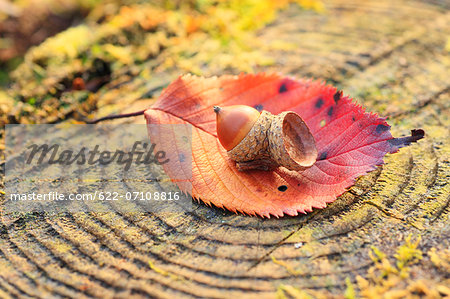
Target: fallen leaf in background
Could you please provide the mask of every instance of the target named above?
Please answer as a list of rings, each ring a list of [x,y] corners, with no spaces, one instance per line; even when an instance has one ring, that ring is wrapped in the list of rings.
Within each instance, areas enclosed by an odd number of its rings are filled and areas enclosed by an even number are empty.
[[[383,157],[388,153],[394,153],[400,148],[424,137],[424,130],[413,130],[411,136],[400,138],[393,138],[390,132],[390,127],[385,120],[372,113],[366,113],[363,108],[353,103],[351,99],[324,82],[307,79],[295,79],[275,74],[262,74],[246,74],[206,78],[187,75],[180,77],[167,87],[153,106],[144,113],[148,124],[181,124],[192,125],[192,196],[208,204],[251,215],[259,215],[263,217],[290,215],[309,212],[314,208],[324,208],[354,183],[356,178],[372,170],[383,163]],[[214,105],[225,106],[237,104],[247,105],[276,114],[289,110],[298,113],[306,122],[315,138],[318,151],[318,159],[314,166],[302,172],[290,171],[284,168],[279,168],[274,171],[257,171],[239,172],[217,139]],[[166,163],[164,167],[169,176],[179,173],[179,166],[174,163]],[[186,192],[185,185],[179,184],[180,188]]]

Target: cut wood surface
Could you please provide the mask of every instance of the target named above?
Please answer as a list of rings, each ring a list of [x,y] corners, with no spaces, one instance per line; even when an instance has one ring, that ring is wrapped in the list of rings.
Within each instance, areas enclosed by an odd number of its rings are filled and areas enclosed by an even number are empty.
[[[234,298],[315,297],[342,297],[356,291],[360,296],[369,297],[395,288],[391,298],[414,296],[442,297],[450,295],[450,225],[449,221],[450,179],[450,20],[449,3],[445,1],[391,1],[387,0],[353,1],[325,1],[326,13],[319,14],[292,6],[280,13],[275,21],[258,32],[261,42],[275,40],[295,45],[286,49],[273,48],[264,53],[274,58],[274,65],[254,67],[254,71],[276,72],[299,77],[323,78],[340,89],[370,111],[387,117],[395,137],[409,134],[411,129],[422,128],[427,133],[424,139],[385,158],[385,164],[357,181],[355,185],[326,208],[302,216],[265,219],[237,214],[196,202],[194,211],[170,217],[150,213],[128,214],[118,209],[110,213],[78,213],[57,217],[45,217],[37,213],[20,218],[3,217],[0,226],[0,298],[29,297],[113,298],[152,297],[168,298],[187,297]],[[114,112],[130,112],[149,107],[164,86],[180,74],[173,68],[145,81],[142,77],[135,77],[124,67],[121,76],[110,79],[97,94],[98,117]],[[418,256],[402,277],[402,248],[412,248],[416,239]],[[384,270],[382,252],[392,265],[387,274],[377,273]],[[112,123],[130,122],[145,123],[143,116],[133,119],[117,120]]]

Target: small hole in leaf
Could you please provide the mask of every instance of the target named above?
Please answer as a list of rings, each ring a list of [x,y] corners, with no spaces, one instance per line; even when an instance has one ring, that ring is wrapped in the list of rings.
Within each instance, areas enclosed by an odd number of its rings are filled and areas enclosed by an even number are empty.
[[[255,105],[254,108],[260,112],[262,112],[263,108],[263,105],[259,104],[257,105]]]
[[[318,160],[325,160],[327,157],[327,152],[322,152],[319,157]]]
[[[285,185],[282,185],[278,187],[278,190],[282,192],[284,192],[289,188]]]
[[[326,123],[325,119],[324,121],[323,119],[320,123],[320,127],[324,127]]]

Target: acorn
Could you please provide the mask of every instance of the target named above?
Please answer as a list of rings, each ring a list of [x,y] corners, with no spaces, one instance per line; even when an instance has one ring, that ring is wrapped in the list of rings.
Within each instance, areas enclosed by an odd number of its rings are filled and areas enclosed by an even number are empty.
[[[308,127],[301,117],[294,112],[290,111],[283,112],[277,115],[274,115],[267,111],[260,112],[253,107],[242,105],[235,105],[224,107],[214,106],[214,112],[216,113],[217,129],[217,135],[221,144],[226,150],[230,158],[236,162],[237,169],[241,171],[256,169],[263,170],[270,170],[281,166],[290,170],[299,171],[310,167],[316,162],[317,156],[317,149],[315,144],[315,140]]]

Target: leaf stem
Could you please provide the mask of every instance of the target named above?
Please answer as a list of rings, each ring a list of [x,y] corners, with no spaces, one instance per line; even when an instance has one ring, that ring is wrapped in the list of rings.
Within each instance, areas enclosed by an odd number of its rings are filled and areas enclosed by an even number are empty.
[[[95,119],[91,121],[86,121],[87,124],[95,124],[102,121],[115,119],[132,117],[137,116],[145,114],[143,113],[148,109],[144,109],[139,111],[130,113],[122,114],[111,115],[96,119]]]

